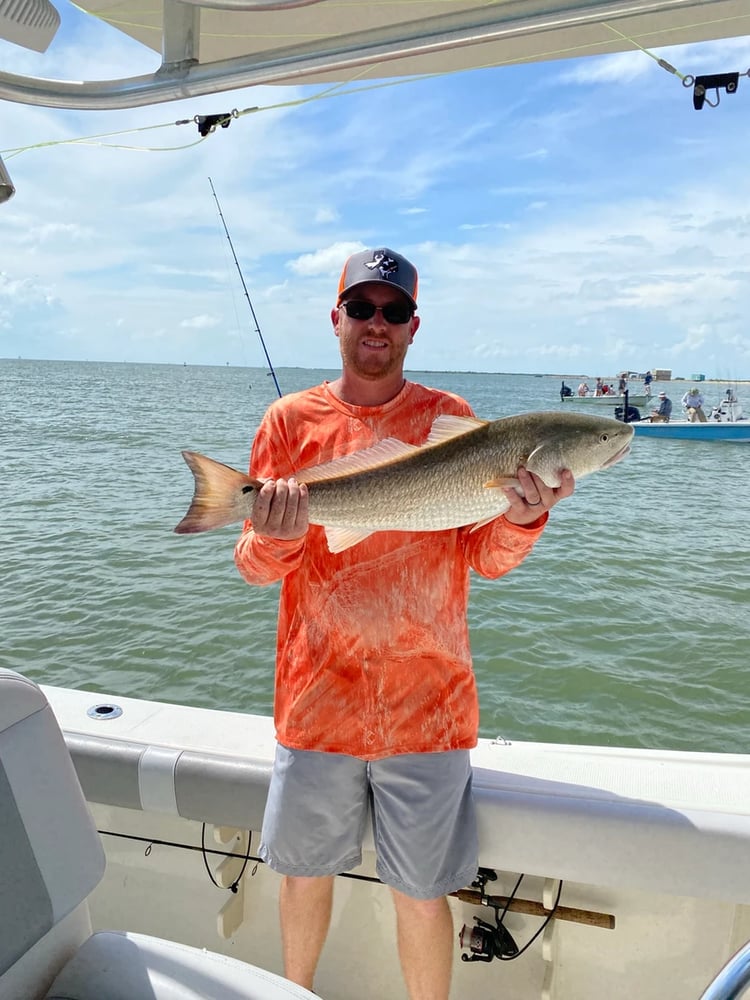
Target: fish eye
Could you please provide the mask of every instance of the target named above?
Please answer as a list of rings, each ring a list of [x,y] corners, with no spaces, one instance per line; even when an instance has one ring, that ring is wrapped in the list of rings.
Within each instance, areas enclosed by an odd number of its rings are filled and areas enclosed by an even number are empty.
[[[609,439],[609,435],[607,432],[603,432],[600,437],[600,442],[602,443],[606,443]]]

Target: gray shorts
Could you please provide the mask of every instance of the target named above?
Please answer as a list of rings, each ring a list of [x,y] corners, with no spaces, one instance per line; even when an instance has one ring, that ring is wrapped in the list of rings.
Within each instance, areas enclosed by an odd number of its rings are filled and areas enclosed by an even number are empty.
[[[365,826],[370,812],[377,857],[376,874],[384,883],[414,898],[433,899],[468,885],[476,876],[478,864],[478,841],[474,806],[471,790],[471,764],[468,750],[399,755],[369,762],[347,755],[290,749],[278,744],[262,831],[260,855],[271,868],[283,874],[297,876],[327,876],[346,872],[360,864]]]

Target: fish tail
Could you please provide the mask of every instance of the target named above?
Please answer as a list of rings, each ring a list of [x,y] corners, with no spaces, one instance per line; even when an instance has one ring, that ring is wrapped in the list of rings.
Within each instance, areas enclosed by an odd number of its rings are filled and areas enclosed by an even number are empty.
[[[194,494],[189,509],[173,531],[181,534],[202,532],[215,529],[244,519],[251,507],[246,494],[260,489],[260,482],[241,472],[198,453],[182,450],[182,455],[193,474],[195,482]]]

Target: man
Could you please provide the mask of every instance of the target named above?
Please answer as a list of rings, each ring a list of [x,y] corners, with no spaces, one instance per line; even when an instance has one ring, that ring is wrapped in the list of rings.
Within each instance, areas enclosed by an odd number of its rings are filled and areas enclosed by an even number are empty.
[[[478,737],[478,708],[466,617],[470,567],[491,579],[511,570],[527,556],[544,528],[550,508],[575,489],[572,474],[565,472],[561,486],[553,490],[523,468],[518,471],[522,494],[510,489],[507,514],[473,532],[468,527],[440,532],[379,532],[338,555],[328,551],[323,528],[308,523],[308,490],[294,479],[293,472],[358,451],[390,436],[421,446],[439,414],[470,415],[469,405],[458,396],[406,381],[403,371],[407,350],[419,328],[416,268],[398,253],[386,248],[353,254],[344,265],[331,318],[343,363],[338,379],[276,401],[267,411],[254,441],[250,469],[264,484],[234,552],[239,571],[251,585],[281,581],[274,710],[278,746],[261,838],[261,856],[283,876],[279,903],[286,977],[310,989],[330,923],[334,876],[360,864],[362,835],[371,802],[378,877],[391,888],[396,908],[399,956],[410,1000],[448,1000],[454,932],[446,894],[470,883],[477,873],[478,853],[469,754]]]
[[[697,387],[692,387],[682,398],[682,405],[686,408],[688,419],[692,422],[706,422],[707,418],[702,408],[704,403],[704,398]]]
[[[667,396],[665,391],[661,391],[658,395],[659,403],[658,408],[652,411],[651,416],[651,422],[669,422],[671,417],[672,409],[672,402]]]

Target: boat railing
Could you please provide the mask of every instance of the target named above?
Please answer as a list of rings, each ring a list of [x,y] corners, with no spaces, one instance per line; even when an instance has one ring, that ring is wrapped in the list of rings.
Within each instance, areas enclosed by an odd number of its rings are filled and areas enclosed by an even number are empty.
[[[750,942],[747,942],[721,970],[713,981],[702,995],[700,1000],[737,1000],[745,995],[747,989],[750,984]]]

